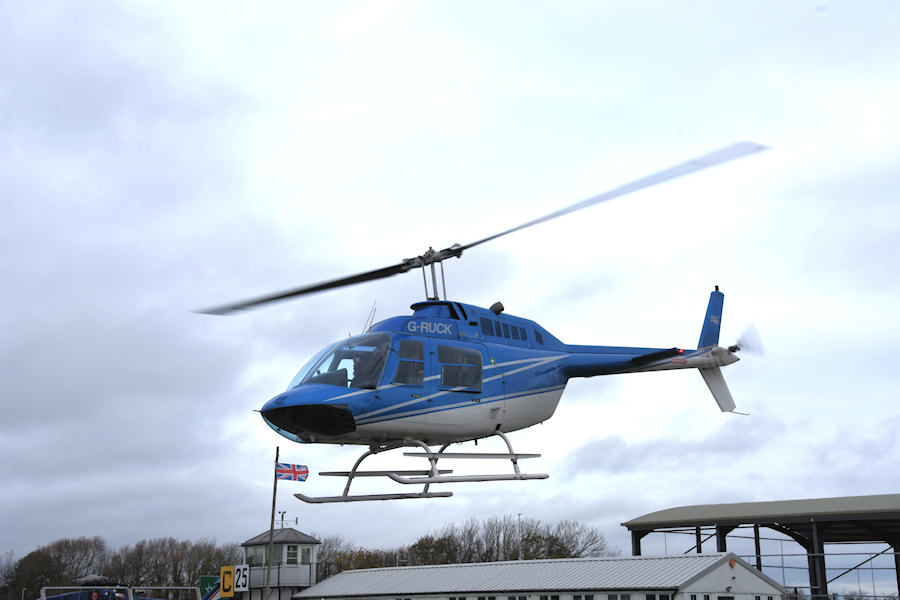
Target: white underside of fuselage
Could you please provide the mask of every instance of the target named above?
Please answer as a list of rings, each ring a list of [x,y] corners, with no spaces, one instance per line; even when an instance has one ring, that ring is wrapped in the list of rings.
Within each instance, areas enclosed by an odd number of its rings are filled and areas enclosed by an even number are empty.
[[[550,418],[554,413],[564,390],[564,386],[557,387],[478,401],[466,401],[432,410],[411,411],[410,414],[400,415],[373,423],[359,424],[355,432],[329,441],[336,443],[367,444],[399,439],[418,440],[433,444],[467,441],[489,435],[498,430],[505,433],[529,427]]]

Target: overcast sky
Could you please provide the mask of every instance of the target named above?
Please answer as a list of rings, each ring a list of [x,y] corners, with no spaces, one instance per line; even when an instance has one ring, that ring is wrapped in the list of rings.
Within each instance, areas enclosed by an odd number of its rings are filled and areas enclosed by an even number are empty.
[[[157,536],[243,541],[268,528],[275,446],[285,460],[310,465],[309,482],[281,485],[277,505],[306,532],[338,534],[359,545],[385,547],[408,543],[446,523],[509,513],[554,521],[572,517],[596,526],[627,555],[631,545],[621,521],[677,505],[897,492],[900,325],[897,256],[900,249],[900,110],[900,6],[892,1],[709,2],[379,2],[0,3],[0,345],[0,549],[20,557],[56,538],[101,535],[114,547]],[[698,374],[686,371],[573,380],[552,420],[510,436],[518,451],[544,454],[522,466],[551,475],[546,481],[453,485],[453,499],[316,506],[301,504],[290,493],[337,494],[341,482],[315,473],[349,468],[361,448],[296,445],[274,434],[255,413],[322,346],[361,329],[374,302],[378,319],[405,313],[423,294],[418,272],[226,318],[194,314],[193,309],[385,266],[428,249],[470,242],[740,139],[768,144],[773,149],[499,239],[445,264],[449,297],[485,307],[500,299],[511,314],[532,318],[567,343],[695,347],[709,292],[717,284],[726,295],[721,342],[730,343],[754,322],[766,346],[765,358],[748,357],[724,371],[742,416],[721,414]]]

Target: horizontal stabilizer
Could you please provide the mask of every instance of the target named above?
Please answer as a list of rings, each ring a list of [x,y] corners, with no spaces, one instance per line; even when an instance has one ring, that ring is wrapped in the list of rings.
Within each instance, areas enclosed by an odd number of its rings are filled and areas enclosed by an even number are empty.
[[[698,369],[722,412],[733,412],[736,406],[719,367],[704,368]]]
[[[684,352],[677,348],[670,348],[638,356],[631,359],[632,363],[641,366],[676,356],[680,355]]]

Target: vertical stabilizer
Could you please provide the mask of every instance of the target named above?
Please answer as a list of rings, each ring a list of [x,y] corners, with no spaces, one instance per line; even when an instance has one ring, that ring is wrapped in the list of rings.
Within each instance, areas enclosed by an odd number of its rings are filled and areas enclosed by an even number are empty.
[[[733,412],[736,406],[719,367],[712,368],[704,368],[698,369],[722,412]]]
[[[711,292],[707,310],[700,337],[698,344],[698,349],[718,345],[720,328],[724,299],[724,295],[718,289],[717,285],[712,293]]]

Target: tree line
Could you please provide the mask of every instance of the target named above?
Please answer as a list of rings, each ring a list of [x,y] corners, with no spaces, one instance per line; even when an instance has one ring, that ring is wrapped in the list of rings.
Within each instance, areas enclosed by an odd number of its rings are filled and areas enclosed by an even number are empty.
[[[114,550],[108,547],[102,537],[81,537],[76,539],[64,538],[40,547],[16,561],[10,551],[0,557],[0,598],[7,600],[33,599],[39,596],[40,588],[48,586],[71,586],[78,579],[87,575],[102,575],[119,584],[127,586],[196,586],[201,575],[218,574],[220,566],[240,563],[242,559],[241,547],[235,543],[220,545],[211,540],[180,541],[170,537],[146,540]]]
[[[342,570],[399,566],[445,564],[601,556],[617,556],[620,552],[609,545],[600,530],[577,521],[569,520],[547,523],[534,518],[505,515],[478,520],[471,518],[459,525],[449,524],[432,533],[419,537],[413,544],[392,549],[371,549],[355,547],[340,536],[317,537],[321,542],[318,553],[318,575],[319,581]]]
[[[567,520],[549,523],[533,518],[506,515],[479,520],[469,519],[461,524],[448,524],[408,545],[387,549],[357,547],[338,535],[312,535],[320,540],[317,564],[318,581],[344,570],[384,567],[619,555],[618,550],[609,546],[600,531],[577,521]],[[200,575],[217,575],[221,566],[243,563],[242,549],[238,543],[218,544],[212,540],[180,541],[170,537],[145,540],[117,549],[110,548],[102,537],[62,538],[35,550],[16,561],[11,552],[0,554],[0,600],[35,599],[44,586],[70,586],[86,575],[102,575],[119,584],[132,587],[149,586],[197,586]]]

